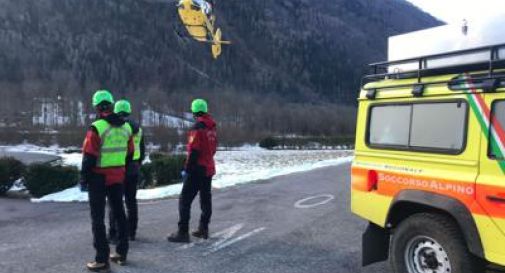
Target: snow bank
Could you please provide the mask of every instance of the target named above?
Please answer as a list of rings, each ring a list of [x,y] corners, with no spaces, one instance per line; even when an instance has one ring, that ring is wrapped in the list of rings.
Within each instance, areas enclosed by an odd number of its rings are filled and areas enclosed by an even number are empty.
[[[263,151],[267,151],[266,149],[262,148],[257,144],[256,145],[250,144],[244,144],[244,145],[236,147],[218,147],[218,151],[247,151],[254,152]]]
[[[32,198],[31,201],[35,203],[48,202],[88,202],[88,195],[86,192],[82,192],[78,187],[73,187],[56,193],[50,194],[38,199]],[[177,195],[179,194],[182,188],[182,184],[176,184],[152,189],[148,189],[138,190],[137,195],[137,200],[148,200],[159,199]]]
[[[63,154],[57,154],[62,158],[62,162],[64,165],[73,166],[74,166],[80,169],[82,162],[82,154],[80,153],[65,153]]]
[[[308,171],[323,167],[340,165],[351,161],[354,152],[343,150],[265,150],[256,145],[245,145],[231,150],[219,150],[215,156],[217,173],[213,181],[213,187],[219,189],[242,184],[289,174]],[[26,144],[14,146],[0,146],[0,150],[6,150],[16,152],[34,152],[60,156],[63,164],[73,166],[80,167],[82,159],[81,153],[65,153],[66,149],[58,146],[42,147]],[[87,193],[82,193],[77,186],[57,193],[50,194],[38,199],[32,199],[32,202],[88,202]],[[182,187],[181,183],[152,189],[139,190],[137,195],[139,200],[146,200],[159,199],[178,195]],[[21,191],[25,190],[22,183],[17,183],[10,191]]]
[[[213,179],[213,187],[219,189],[228,187],[272,178],[277,176],[286,175],[294,173],[308,171],[323,167],[335,166],[351,162],[353,158],[350,153],[336,159],[330,159],[311,162],[288,166],[281,166],[266,168],[259,166],[253,167],[253,161],[248,161],[252,167],[246,170],[239,165],[233,164],[233,160],[228,159],[228,165],[218,164],[218,170],[225,169]],[[74,187],[63,191],[45,196],[39,199],[31,199],[32,202],[88,202],[87,194],[80,191],[78,187]],[[137,195],[138,200],[145,200],[160,199],[178,195],[182,188],[182,184],[177,184],[151,189],[138,190]],[[220,152],[222,157],[224,152]]]
[[[323,167],[333,166],[337,166],[352,161],[353,157],[351,156],[344,157],[332,160],[326,160],[320,161],[313,163],[307,163],[299,165],[284,167],[274,167],[270,169],[259,169],[253,168],[243,174],[238,173],[234,174],[218,175],[213,182],[213,187],[219,189],[251,182],[260,180],[264,180],[279,176],[308,171]]]
[[[87,193],[83,192],[82,193],[78,186],[71,188],[55,193],[44,196],[38,199],[34,198],[30,200],[35,203],[48,202],[86,202],[88,201],[88,197]]]
[[[139,190],[137,193],[137,199],[140,200],[146,200],[159,199],[171,196],[179,195],[182,189],[182,184],[177,184],[173,185],[165,186],[161,187],[152,189]]]
[[[64,152],[70,149],[75,150],[79,150],[77,147],[62,148],[56,145],[51,146],[47,147],[42,147],[30,144],[21,144],[14,146],[0,146],[0,150],[11,152],[20,152],[45,154],[49,155],[53,155],[61,157],[62,162],[64,165],[73,166],[80,168],[82,161],[82,154],[77,152],[69,153]]]
[[[26,188],[23,183],[23,182],[21,177],[20,179],[16,180],[13,185],[9,190],[11,192],[22,192],[26,190]]]
[[[20,152],[41,153],[55,155],[61,153],[66,149],[62,148],[58,147],[60,146],[55,145],[47,147],[43,147],[31,144],[18,144],[20,145],[12,146],[0,146],[0,149],[11,152]]]

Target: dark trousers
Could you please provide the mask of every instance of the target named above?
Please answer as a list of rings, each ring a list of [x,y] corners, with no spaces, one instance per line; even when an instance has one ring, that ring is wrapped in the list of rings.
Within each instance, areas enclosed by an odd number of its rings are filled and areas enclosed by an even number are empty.
[[[126,219],[123,203],[123,184],[117,184],[110,186],[106,186],[104,177],[100,175],[94,175],[95,176],[88,184],[89,205],[90,203],[92,225],[93,239],[93,244],[96,251],[95,261],[102,263],[108,262],[110,251],[108,241],[106,237],[106,230],[104,222],[105,215],[106,199],[109,202],[113,213],[118,223],[118,233],[119,241],[116,247],[116,252],[120,255],[126,257],[128,252],[128,243]]]
[[[208,228],[212,213],[212,200],[211,189],[212,177],[207,177],[203,175],[195,175],[191,174],[184,182],[179,202],[179,214],[180,218],[179,225],[179,231],[184,232],[189,232],[189,225],[191,210],[191,205],[198,192],[200,196],[201,215],[199,228],[201,229],[208,230]]]
[[[127,175],[126,178],[124,190],[125,201],[127,213],[127,218],[128,232],[131,237],[135,237],[138,224],[138,207],[136,195],[137,195],[137,187],[139,176],[137,175]],[[110,212],[109,215],[109,235],[112,239],[117,237],[119,228],[118,225],[120,224],[116,221],[114,213]],[[111,212],[112,208],[113,207],[109,206]]]

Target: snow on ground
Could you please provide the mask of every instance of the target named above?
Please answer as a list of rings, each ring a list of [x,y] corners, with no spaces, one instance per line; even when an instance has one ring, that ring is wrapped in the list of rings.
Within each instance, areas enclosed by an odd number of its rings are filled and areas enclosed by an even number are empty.
[[[252,181],[268,179],[277,176],[306,171],[322,167],[338,165],[350,161],[352,152],[348,151],[310,150],[280,150],[276,151],[252,149],[253,150],[233,151],[221,151],[216,154],[216,165],[217,173],[214,178],[213,187],[218,188],[222,188],[250,182]]]
[[[20,179],[16,180],[13,185],[9,191],[16,192],[21,192],[26,190],[26,188],[23,182],[21,177]]]
[[[268,179],[278,176],[307,171],[322,167],[339,165],[351,161],[353,152],[344,150],[276,150],[272,151],[263,149],[257,146],[249,145],[229,151],[219,150],[215,156],[217,173],[213,181],[213,187],[219,189],[251,182]],[[65,153],[65,149],[57,146],[49,147],[40,147],[32,145],[20,145],[8,147],[0,147],[9,151],[24,152],[37,152],[61,156],[63,164],[79,167],[83,156],[79,153]],[[78,187],[74,187],[33,200],[31,202],[87,202],[88,198],[86,193],[81,192]],[[182,189],[182,184],[178,184],[149,189],[142,189],[138,191],[137,196],[139,200],[146,200],[159,199],[178,195]],[[10,191],[19,190],[19,183]]]
[[[254,149],[250,150],[232,151],[219,151],[216,155],[217,174],[214,178],[213,183],[213,187],[219,189],[266,179],[278,176],[307,171],[323,167],[340,165],[352,161],[352,151],[273,151]],[[78,187],[74,187],[63,191],[45,196],[39,199],[32,199],[32,202],[84,202],[88,201],[87,194],[80,191]],[[142,189],[138,191],[137,196],[138,200],[146,200],[159,199],[179,195],[183,184],[176,184],[152,189]]]
[[[82,159],[82,154],[73,152],[68,153],[65,151],[72,150],[79,150],[79,148],[73,147],[66,148],[62,148],[56,145],[48,147],[42,147],[34,145],[28,144],[22,144],[14,146],[0,146],[0,156],[2,152],[21,153],[40,154],[45,155],[60,156],[61,160],[64,165],[80,167]]]
[[[73,166],[74,166],[80,169],[82,162],[82,154],[80,153],[64,153],[62,154],[57,154],[62,158],[62,162],[64,165]]]
[[[47,147],[43,147],[35,145],[29,144],[18,144],[20,145],[10,146],[0,146],[0,149],[11,152],[24,152],[49,154],[53,155],[63,153],[64,149],[65,150],[69,148],[62,148],[56,145],[51,146]]]

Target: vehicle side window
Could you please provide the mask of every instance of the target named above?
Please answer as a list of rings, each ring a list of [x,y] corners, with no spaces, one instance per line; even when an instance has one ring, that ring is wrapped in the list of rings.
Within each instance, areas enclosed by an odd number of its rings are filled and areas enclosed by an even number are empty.
[[[392,149],[433,152],[448,153],[458,153],[463,151],[465,145],[467,114],[468,111],[466,101],[454,102],[415,103],[396,105],[376,105],[371,108],[370,115],[368,137],[368,143],[371,147]]]
[[[414,104],[412,120],[410,146],[452,150],[458,151],[463,148],[464,142],[466,119],[466,104],[460,103],[436,103],[434,104]]]
[[[373,107],[371,112],[370,133],[370,137],[369,141],[371,144],[388,145],[407,146],[409,138],[409,121],[412,109],[410,105],[393,105],[387,106]]]
[[[492,109],[491,120],[491,127],[489,137],[489,142],[488,155],[492,158],[499,160],[505,160],[504,148],[502,144],[505,139],[504,131],[505,127],[505,100],[501,100],[493,103]]]

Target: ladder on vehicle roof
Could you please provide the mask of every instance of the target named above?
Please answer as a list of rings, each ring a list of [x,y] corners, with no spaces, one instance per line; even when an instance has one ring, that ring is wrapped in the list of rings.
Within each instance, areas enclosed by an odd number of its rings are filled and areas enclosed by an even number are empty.
[[[481,89],[485,92],[493,92],[500,87],[505,87],[505,72],[496,72],[496,70],[505,68],[505,44],[494,45],[456,51],[401,60],[375,63],[369,65],[372,69],[373,73],[363,77],[361,81],[361,86],[363,90],[367,91],[367,98],[374,99],[378,89],[382,90],[413,87],[412,94],[417,97],[422,96],[426,85],[435,85],[448,84],[451,90],[461,90],[461,85],[465,83],[467,79],[456,78],[451,80],[427,82],[422,82],[422,77],[450,74],[456,74],[474,71],[482,71],[486,72],[476,75],[472,74],[472,84],[477,89]],[[484,60],[475,62],[444,66],[437,66],[430,68],[430,63],[456,57],[461,57],[470,56],[477,53],[485,54],[489,57]],[[365,88],[365,84],[385,79],[417,79],[416,83],[410,84],[394,84],[376,88]],[[416,65],[417,69],[402,71],[397,70],[390,73],[391,67],[402,65]],[[382,73],[378,72],[385,71]]]

